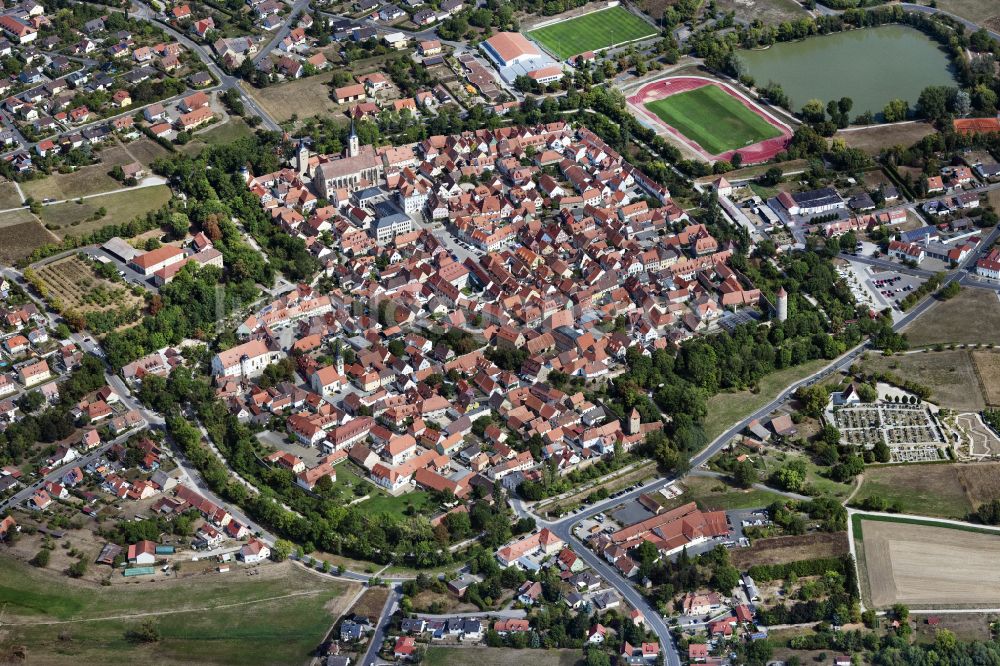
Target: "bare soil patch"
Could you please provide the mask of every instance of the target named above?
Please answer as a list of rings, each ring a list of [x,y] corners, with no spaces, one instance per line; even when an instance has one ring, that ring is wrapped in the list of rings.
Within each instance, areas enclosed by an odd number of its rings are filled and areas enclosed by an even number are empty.
[[[936,303],[910,325],[905,332],[912,346],[920,347],[938,344],[991,344],[1000,345],[1000,300],[992,290],[972,288],[965,288],[954,298]],[[956,325],[958,322],[975,322],[975,325]]]
[[[384,587],[374,587],[366,590],[360,598],[348,612],[352,615],[360,615],[369,618],[373,623],[380,617],[382,610],[389,595],[389,589]]]
[[[994,565],[1000,556],[1000,535],[979,534],[949,528],[890,522],[862,520],[867,575],[874,607],[884,607],[898,602],[920,607],[954,606],[996,607],[1000,601],[1000,569]]]
[[[935,129],[928,123],[915,122],[899,125],[875,125],[861,129],[846,131],[841,130],[835,134],[835,138],[842,139],[848,147],[858,148],[870,154],[876,154],[884,149],[899,145],[905,147],[911,146],[926,136],[935,133]]]
[[[733,565],[742,570],[757,564],[766,565],[787,563],[808,559],[835,557],[849,552],[847,532],[825,533],[818,532],[810,534],[768,538],[755,541],[751,547],[733,550],[730,555]]]

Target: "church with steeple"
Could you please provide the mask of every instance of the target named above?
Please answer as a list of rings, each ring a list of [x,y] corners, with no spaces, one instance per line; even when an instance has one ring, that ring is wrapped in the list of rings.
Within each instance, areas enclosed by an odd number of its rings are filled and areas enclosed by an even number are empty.
[[[371,145],[361,146],[352,120],[347,149],[341,156],[332,158],[321,156],[312,176],[314,186],[319,196],[332,201],[335,190],[343,189],[352,191],[378,183],[382,179],[384,171],[383,162]],[[304,158],[297,158],[297,164],[308,163],[308,153]]]

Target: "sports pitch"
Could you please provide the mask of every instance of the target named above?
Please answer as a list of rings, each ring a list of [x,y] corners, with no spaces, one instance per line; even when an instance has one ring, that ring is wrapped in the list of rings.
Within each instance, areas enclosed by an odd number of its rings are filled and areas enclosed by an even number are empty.
[[[620,6],[614,7],[561,21],[528,32],[529,36],[559,58],[564,60],[587,51],[596,51],[615,45],[646,38],[657,34],[657,30],[648,23]]]
[[[689,139],[694,141],[710,154],[716,155],[780,136],[782,132],[716,85],[706,85],[645,104],[648,110]]]

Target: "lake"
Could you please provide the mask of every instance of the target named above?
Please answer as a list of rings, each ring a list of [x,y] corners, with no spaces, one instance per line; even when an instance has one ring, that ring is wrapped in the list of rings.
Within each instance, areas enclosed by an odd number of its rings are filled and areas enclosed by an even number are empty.
[[[956,85],[948,55],[937,43],[916,29],[899,25],[854,30],[777,44],[763,50],[741,50],[738,55],[761,88],[770,81],[778,82],[790,99],[792,108],[797,111],[812,98],[825,102],[847,96],[853,100],[852,119],[867,109],[878,115],[889,101],[896,98],[908,101],[912,109],[922,89],[931,85]]]

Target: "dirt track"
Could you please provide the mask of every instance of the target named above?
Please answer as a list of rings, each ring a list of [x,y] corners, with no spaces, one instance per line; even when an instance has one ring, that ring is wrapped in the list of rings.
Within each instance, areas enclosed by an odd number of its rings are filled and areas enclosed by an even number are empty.
[[[873,606],[881,608],[898,602],[921,607],[954,606],[977,607],[997,607],[1000,603],[1000,535],[977,534],[949,528],[866,520],[862,522],[865,561]]]

